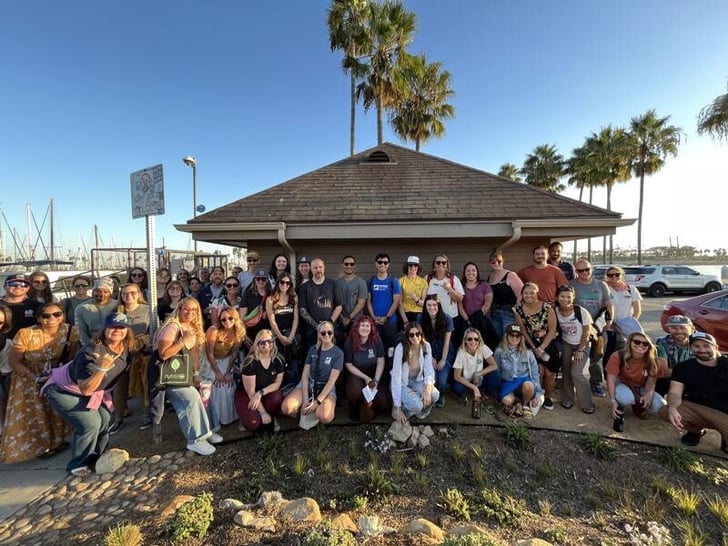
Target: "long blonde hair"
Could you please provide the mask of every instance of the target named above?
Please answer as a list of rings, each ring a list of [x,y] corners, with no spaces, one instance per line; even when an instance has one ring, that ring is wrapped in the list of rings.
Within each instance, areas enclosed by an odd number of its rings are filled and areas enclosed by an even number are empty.
[[[272,345],[270,355],[271,362],[273,362],[279,355],[274,333],[268,329],[262,329],[256,335],[253,345],[253,349],[245,358],[243,362],[243,367],[250,365],[254,360],[260,361],[262,357],[259,347],[259,341],[265,336],[272,340]]]
[[[195,330],[196,339],[198,347],[204,347],[205,339],[205,332],[202,320],[202,311],[199,303],[197,299],[193,297],[186,297],[181,299],[176,307],[165,321],[160,331],[170,324],[175,323],[181,327],[180,313],[183,306],[190,303],[194,305],[197,310],[196,317],[191,321]]]
[[[238,344],[246,337],[246,328],[240,318],[238,311],[234,308],[227,305],[218,308],[217,316],[214,325],[218,329],[218,334],[224,330],[221,319],[223,313],[227,313],[233,319],[234,343]]]
[[[659,366],[657,360],[657,349],[656,347],[650,338],[641,332],[633,332],[628,336],[626,346],[623,353],[624,369],[629,367],[630,360],[639,358],[633,353],[631,348],[634,337],[639,335],[649,344],[648,349],[643,358],[640,358],[644,363],[644,367],[647,372],[648,376],[657,376],[659,371]]]

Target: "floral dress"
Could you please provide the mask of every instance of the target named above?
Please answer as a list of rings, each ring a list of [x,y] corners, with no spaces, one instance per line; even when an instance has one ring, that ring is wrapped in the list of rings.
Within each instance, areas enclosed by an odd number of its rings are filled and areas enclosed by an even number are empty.
[[[207,411],[211,421],[211,426],[214,430],[238,420],[238,415],[235,406],[235,391],[237,387],[234,382],[227,384],[215,383],[215,375],[205,353],[201,358],[200,373],[200,379],[210,381],[213,385]],[[215,343],[212,350],[216,362],[223,375],[229,372],[237,359],[237,352],[239,345],[221,335],[222,330],[218,329]]]
[[[58,448],[71,431],[70,427],[48,404],[46,398],[39,395],[36,377],[66,362],[59,362],[67,342],[70,348],[76,347],[79,339],[77,329],[67,324],[62,324],[51,342],[45,343],[43,332],[39,326],[30,327],[19,330],[14,339],[15,351],[21,351],[23,355],[23,363],[33,374],[22,378],[16,373],[12,374],[3,436],[0,448],[0,460],[5,463],[14,463],[32,459],[48,451]],[[73,357],[73,351],[67,351],[66,361]]]

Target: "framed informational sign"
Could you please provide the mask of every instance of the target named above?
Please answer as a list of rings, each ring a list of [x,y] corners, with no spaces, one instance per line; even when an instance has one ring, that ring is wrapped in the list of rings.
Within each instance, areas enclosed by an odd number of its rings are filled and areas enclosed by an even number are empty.
[[[159,164],[130,174],[131,191],[132,219],[141,218],[152,215],[161,215],[165,213],[164,196],[163,165]]]

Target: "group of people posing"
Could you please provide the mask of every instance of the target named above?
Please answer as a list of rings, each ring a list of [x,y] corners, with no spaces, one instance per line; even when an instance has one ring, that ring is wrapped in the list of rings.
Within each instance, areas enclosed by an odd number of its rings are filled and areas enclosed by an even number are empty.
[[[382,251],[374,259],[376,274],[365,280],[356,274],[356,258],[344,256],[340,278],[327,278],[324,259],[299,257],[293,274],[286,255],[275,256],[269,269],[259,267],[260,255],[249,250],[247,269],[228,276],[222,267],[213,267],[199,278],[183,270],[165,280],[157,307],[162,324],[152,340],[145,270],[134,268],[118,289],[109,278],[97,279],[89,299],[90,279],[81,276],[73,280],[75,295],[58,303],[50,293],[31,292],[36,275],[8,277],[0,307],[0,360],[3,386],[1,461],[12,462],[53,455],[66,448],[70,432],[73,453],[68,470],[77,475],[88,474],[112,435],[123,428],[129,396],[139,395],[145,407],[141,430],[152,428],[157,440],[166,402],[173,406],[190,450],[205,456],[214,453],[221,427],[236,422],[249,431],[276,430],[278,415],[297,416],[303,428],[334,420],[338,397],[345,397],[350,420],[368,423],[378,413],[390,412],[397,422],[426,418],[434,407],[442,407],[450,390],[469,405],[471,418],[479,419],[482,409],[501,406],[508,415],[532,418],[542,409],[555,409],[555,374],[562,373],[563,381],[557,401],[565,411],[577,405],[585,414],[595,413],[594,397],[609,396],[614,429],[621,432],[628,407],[639,417],[655,413],[683,431],[682,442],[696,446],[707,428],[719,430],[724,451],[728,434],[728,364],[711,335],[695,331],[687,317],[671,317],[666,326],[669,335],[653,342],[640,327],[640,293],[625,282],[622,268],[610,266],[604,279],[594,279],[590,262],[581,258],[573,266],[562,260],[560,243],[533,249],[533,264],[514,272],[505,268],[503,254],[497,250],[489,258],[490,272],[482,277],[477,263],[467,262],[460,276],[453,274],[447,255],[436,254],[426,274],[418,256],[408,256],[399,275],[392,274],[390,256]],[[188,385],[160,385],[159,364],[183,354],[191,369]]]

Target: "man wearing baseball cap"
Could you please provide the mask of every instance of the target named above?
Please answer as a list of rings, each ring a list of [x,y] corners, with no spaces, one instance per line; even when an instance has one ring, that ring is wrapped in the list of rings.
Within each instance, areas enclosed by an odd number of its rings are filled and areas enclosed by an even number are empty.
[[[13,339],[18,330],[35,325],[37,323],[36,314],[41,304],[34,298],[29,298],[28,295],[31,284],[29,276],[21,274],[8,276],[4,282],[5,295],[0,300],[8,306],[12,312],[12,329],[6,333],[7,339]]]
[[[115,286],[113,282],[109,277],[104,277],[96,280],[92,293],[92,299],[78,306],[75,312],[75,322],[79,331],[79,337],[82,345],[86,345],[91,340],[104,328],[104,319],[117,308],[118,302],[110,297]]]
[[[688,317],[681,315],[671,315],[666,322],[664,328],[668,335],[656,339],[655,344],[657,348],[657,356],[666,359],[668,367],[668,375],[665,377],[658,378],[656,385],[656,392],[664,397],[667,393],[670,386],[670,375],[672,370],[677,363],[687,360],[693,357],[689,342],[689,337],[695,330],[692,322]]]
[[[680,362],[673,368],[669,392],[667,396],[667,406],[660,409],[660,416],[678,429],[686,431],[680,441],[684,444],[690,446],[698,445],[707,428],[717,430],[721,436],[721,449],[728,454],[728,356],[719,355],[715,338],[710,333],[696,332],[689,337],[689,344],[694,356],[686,361]]]

